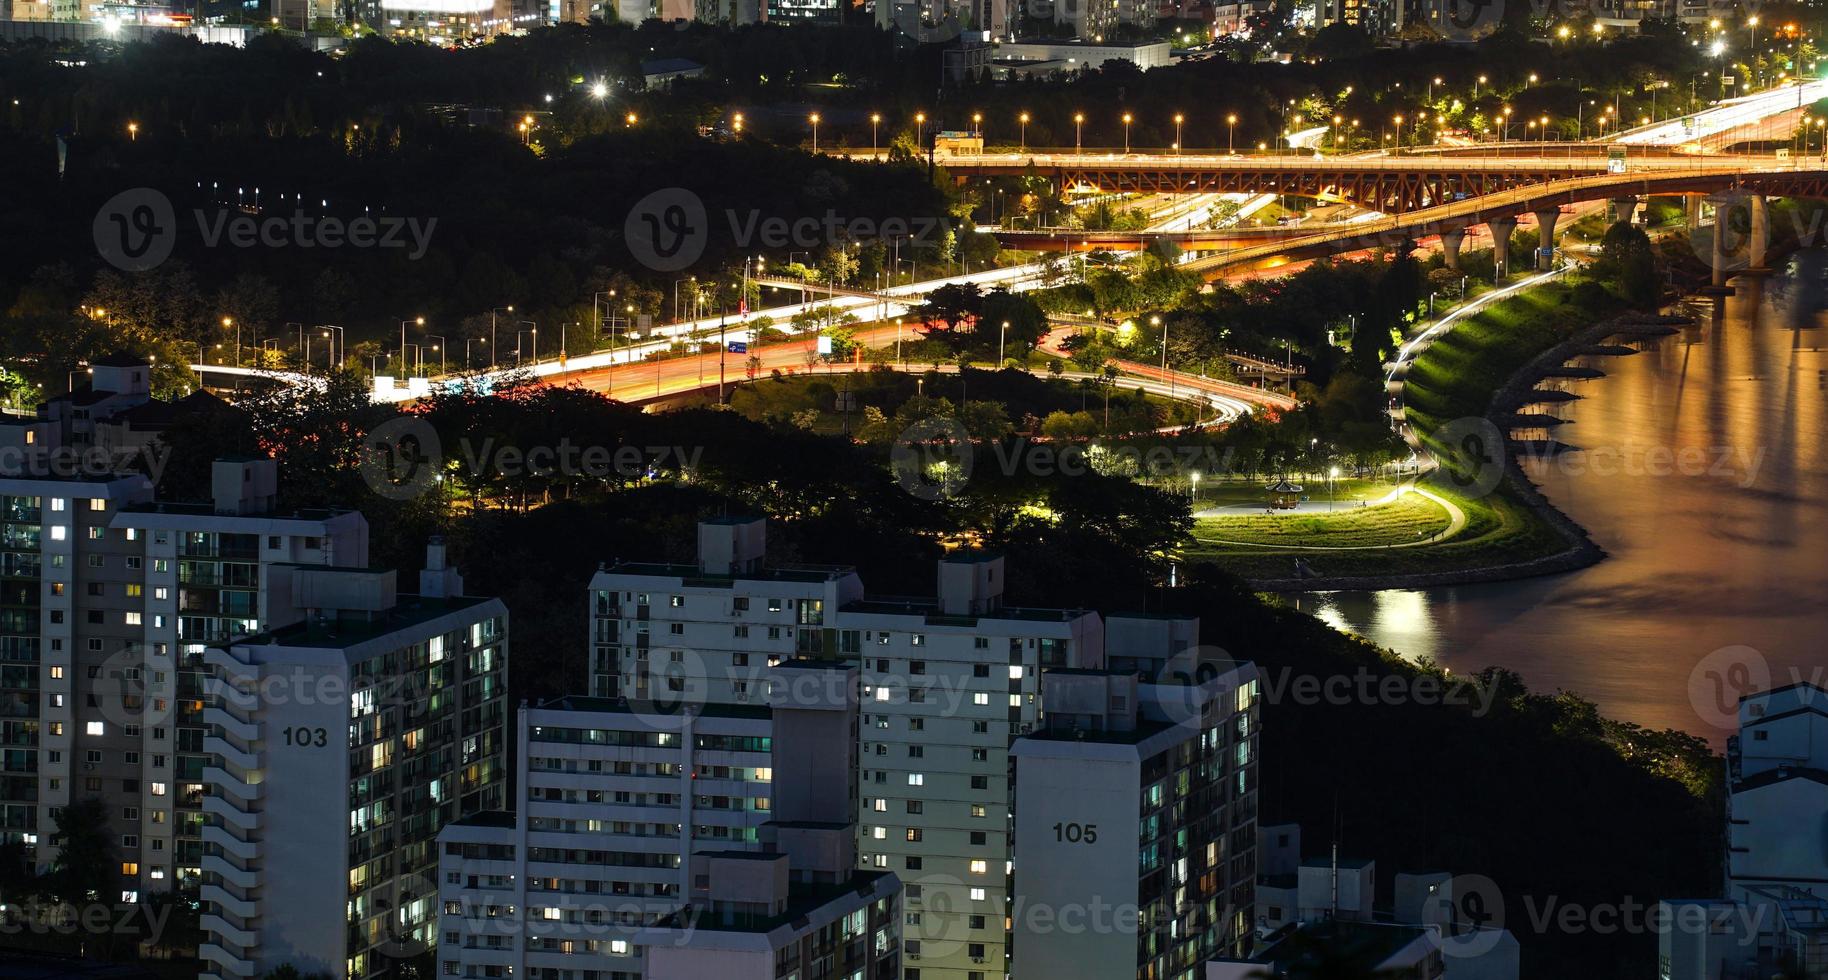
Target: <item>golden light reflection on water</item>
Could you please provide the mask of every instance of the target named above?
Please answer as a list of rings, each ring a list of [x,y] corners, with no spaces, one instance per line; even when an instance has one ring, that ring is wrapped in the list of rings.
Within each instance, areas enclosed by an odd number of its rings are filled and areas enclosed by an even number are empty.
[[[1724,645],[1749,644],[1768,658],[1776,684],[1828,674],[1828,450],[1828,336],[1819,307],[1794,278],[1740,282],[1740,290],[1699,323],[1633,356],[1593,360],[1609,377],[1570,386],[1586,398],[1561,408],[1558,437],[1583,449],[1558,464],[1533,464],[1528,469],[1549,497],[1585,527],[1610,557],[1580,572],[1517,582],[1430,590],[1308,595],[1298,600],[1303,610],[1413,658],[1431,658],[1461,673],[1497,664],[1518,670],[1536,690],[1570,689],[1594,700],[1612,715],[1656,727],[1678,727],[1715,739],[1723,735],[1700,720],[1690,702],[1690,675],[1699,659]]]

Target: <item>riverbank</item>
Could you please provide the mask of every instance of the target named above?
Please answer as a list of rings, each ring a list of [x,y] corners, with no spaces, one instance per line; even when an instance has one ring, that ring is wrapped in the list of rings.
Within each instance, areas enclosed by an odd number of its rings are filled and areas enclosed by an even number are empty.
[[[1503,435],[1519,409],[1532,403],[1535,386],[1571,358],[1585,354],[1610,337],[1642,328],[1645,316],[1621,313],[1618,298],[1596,282],[1550,282],[1508,299],[1459,323],[1418,355],[1404,381],[1405,415],[1420,443],[1442,464],[1424,485],[1461,506],[1469,517],[1460,534],[1434,544],[1349,555],[1299,555],[1314,574],[1291,576],[1296,551],[1225,563],[1255,587],[1267,591],[1312,591],[1420,588],[1512,580],[1566,572],[1591,565],[1605,556],[1584,529],[1552,505],[1522,470],[1514,444]],[[1496,477],[1480,471],[1499,460],[1469,457],[1468,437],[1477,448],[1493,438],[1503,440],[1502,473]],[[1496,456],[1489,449],[1473,448],[1474,456]],[[1442,445],[1443,431],[1460,445]]]

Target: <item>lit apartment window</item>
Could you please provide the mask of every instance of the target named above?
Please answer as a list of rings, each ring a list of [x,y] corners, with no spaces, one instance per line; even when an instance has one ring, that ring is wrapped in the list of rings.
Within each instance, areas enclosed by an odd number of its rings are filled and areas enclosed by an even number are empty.
[[[101,736],[105,734],[105,723],[101,721],[88,721],[85,726],[86,734],[90,736]]]
[[[51,666],[49,669],[49,676],[53,679],[62,679],[64,676],[64,668],[61,666]]]
[[[151,795],[158,797],[162,797],[167,795],[167,784],[163,782],[155,782],[149,783]]]
[[[55,541],[61,541],[66,539],[67,530],[65,526],[61,525],[53,525],[51,528],[51,538]]]
[[[924,786],[924,773],[909,773],[907,777],[907,783],[911,786]]]
[[[51,510],[54,512],[63,512],[66,508],[66,503],[64,498],[51,498]]]
[[[102,498],[91,498],[89,501],[89,509],[94,512],[98,512],[105,511],[106,507],[106,500]]]
[[[970,900],[975,901],[982,901],[986,900],[987,892],[985,888],[978,887],[970,889],[969,894]]]
[[[138,875],[139,871],[139,866],[137,862],[122,862],[121,867],[121,874],[132,876]]]
[[[970,861],[970,873],[980,875],[987,874],[987,861],[979,859]]]

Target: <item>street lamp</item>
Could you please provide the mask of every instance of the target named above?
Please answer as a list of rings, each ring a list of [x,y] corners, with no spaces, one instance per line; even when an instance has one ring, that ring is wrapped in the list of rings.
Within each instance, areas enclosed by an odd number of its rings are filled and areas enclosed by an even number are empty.
[[[436,339],[439,343],[432,345],[431,349],[439,352],[440,375],[446,374],[446,360],[444,346],[445,348],[446,338],[440,335],[433,335],[427,334],[427,339]]]
[[[1233,147],[1234,143],[1235,127],[1237,120],[1236,113],[1227,115],[1226,120],[1228,128],[1228,155],[1235,155]]]
[[[1019,114],[1019,121],[1021,129],[1021,151],[1026,153],[1026,127],[1030,119],[1029,113],[1025,111]]]
[[[809,116],[812,130],[812,152],[817,155],[818,149],[818,126],[821,118],[819,113],[814,112]]]
[[[235,363],[238,368],[243,366],[242,358],[241,335],[239,322],[225,315],[222,319],[222,325],[225,330],[233,325],[236,334],[235,349],[236,359]]]
[[[494,370],[497,366],[497,348],[496,339],[497,325],[496,318],[498,312],[507,312],[512,313],[515,308],[511,305],[503,307],[496,307],[491,309],[491,333],[490,356],[490,369]]]
[[[1473,94],[1475,99],[1478,97],[1480,85],[1481,86],[1486,83],[1488,79],[1486,75],[1482,74],[1476,77],[1474,92]]]
[[[127,126],[131,142],[137,142],[137,136],[138,126],[137,122],[129,122]]]
[[[1394,115],[1395,133],[1395,143],[1397,151],[1399,155],[1402,147],[1401,128],[1405,118],[1400,114]]]
[[[407,367],[406,358],[406,334],[407,326],[409,322],[422,327],[425,323],[425,319],[422,315],[409,320],[404,320],[400,321],[401,338],[401,345],[400,349],[401,353],[403,370]]]
[[[733,115],[733,131],[738,134],[742,132],[744,121],[744,114],[739,112]]]
[[[1001,368],[1005,362],[1005,351],[1006,335],[1010,325],[1009,321],[1005,320],[1001,322],[1001,328],[999,336],[999,352],[998,367]]]
[[[1125,137],[1124,152],[1127,156],[1130,152],[1130,128],[1133,118],[1132,113],[1126,112],[1122,116],[1125,132]]]
[[[973,126],[973,134],[981,138],[982,134],[981,124],[983,118],[981,112],[974,112],[972,116]]]
[[[1176,128],[1176,133],[1174,145],[1175,152],[1179,152],[1182,144],[1182,129],[1184,117],[1181,113],[1177,113],[1172,117]]]
[[[878,141],[878,129],[881,119],[881,114],[872,112],[870,118],[872,129],[872,155],[873,159],[877,155]]]
[[[1075,129],[1075,154],[1082,153],[1082,127],[1084,120],[1084,114],[1076,112],[1074,115]]]
[[[625,128],[632,128],[638,124],[638,114],[632,111],[628,111],[625,116]]]

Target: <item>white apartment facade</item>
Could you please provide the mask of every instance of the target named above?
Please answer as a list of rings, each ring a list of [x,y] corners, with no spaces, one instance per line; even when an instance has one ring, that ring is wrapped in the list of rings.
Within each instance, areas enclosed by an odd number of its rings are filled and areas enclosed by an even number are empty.
[[[638,978],[836,976],[851,980],[900,980],[900,882],[891,874],[856,870],[853,813],[858,684],[857,670],[832,662],[794,660],[763,672],[753,704],[703,704],[663,712],[627,699],[571,697],[520,710],[518,813],[480,815],[446,827],[440,836],[440,974],[460,978],[529,977],[535,980],[634,980]]]
[[[397,595],[392,571],[294,567],[287,582],[296,620],[203,653],[212,675],[205,685],[205,751],[212,762],[203,772],[202,957],[205,978],[252,978],[283,965],[352,978],[395,976],[399,961],[429,954],[437,943],[437,833],[448,823],[505,805],[505,689],[508,634],[506,607],[498,600],[463,597],[461,577],[444,564],[443,545],[434,538],[417,595]]]
[[[904,885],[903,967],[907,980],[988,980],[1005,972],[1006,914],[1011,869],[1009,743],[1039,722],[1041,670],[1102,666],[1104,633],[1101,618],[1092,611],[1010,609],[1002,604],[1004,570],[1001,558],[965,555],[939,562],[936,599],[868,599],[852,568],[764,566],[765,528],[761,520],[721,519],[700,526],[700,561],[694,565],[621,564],[597,572],[592,584],[592,693],[645,705],[751,703],[758,695],[758,680],[770,665],[796,657],[823,658],[860,667],[864,694],[858,742],[857,858],[861,868],[896,872]]]
[[[1252,937],[1256,865],[1259,684],[1254,664],[1232,665],[1203,684],[1154,684],[1140,681],[1133,669],[1098,671],[1055,670],[1045,675],[1047,724],[1011,747],[1016,773],[1015,903],[1012,908],[1014,980],[1042,980],[1066,976],[1191,980],[1202,975],[1204,960],[1248,951]]]

